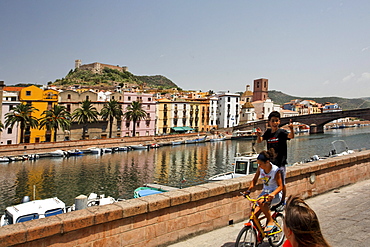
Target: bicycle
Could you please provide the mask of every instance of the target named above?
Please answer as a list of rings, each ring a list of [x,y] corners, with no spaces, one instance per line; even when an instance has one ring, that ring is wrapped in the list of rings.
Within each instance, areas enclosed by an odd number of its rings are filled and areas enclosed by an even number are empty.
[[[254,211],[257,205],[257,201],[261,199],[266,199],[266,196],[262,196],[256,199],[252,199],[246,194],[241,193],[252,203],[251,214],[248,222],[244,223],[244,226],[239,233],[235,245],[237,247],[241,246],[250,247],[255,247],[262,243],[264,238],[267,237],[270,245],[274,247],[280,246],[283,242],[285,237],[283,231],[283,223],[284,217],[282,213],[275,211],[273,211],[272,217],[275,224],[273,232],[268,234],[264,232],[265,226],[261,225],[261,220],[266,218],[264,215],[259,217],[256,216]]]

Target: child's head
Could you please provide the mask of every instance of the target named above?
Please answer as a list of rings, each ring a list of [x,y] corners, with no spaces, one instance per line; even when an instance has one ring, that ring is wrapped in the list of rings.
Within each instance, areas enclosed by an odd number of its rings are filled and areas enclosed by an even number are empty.
[[[264,151],[260,152],[257,158],[257,163],[260,165],[264,165],[268,163],[269,164],[271,160],[272,160],[276,157],[276,153],[275,152],[272,148],[267,151]]]
[[[314,211],[304,202],[304,200],[298,197],[294,197],[290,196],[287,202],[285,212],[284,232],[288,239],[292,242],[296,242],[300,246],[329,246],[322,235],[318,218]]]
[[[280,124],[280,120],[281,116],[279,112],[275,111],[274,111],[270,113],[268,117],[268,123],[270,127],[274,130],[278,129]]]

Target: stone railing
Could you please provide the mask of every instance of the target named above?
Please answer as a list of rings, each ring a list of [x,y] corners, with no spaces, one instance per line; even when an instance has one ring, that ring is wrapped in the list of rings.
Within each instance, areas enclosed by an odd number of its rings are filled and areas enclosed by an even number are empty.
[[[244,220],[249,212],[249,203],[239,193],[248,187],[253,175],[243,177],[221,182],[210,183],[145,197],[123,201],[110,205],[91,207],[69,213],[32,221],[2,227],[0,231],[0,246],[82,246],[164,246],[188,237],[206,232]],[[365,179],[370,178],[370,151],[363,151],[350,155],[289,167],[287,173],[287,188],[288,194],[298,194],[305,198]],[[257,190],[252,196],[257,195]]]

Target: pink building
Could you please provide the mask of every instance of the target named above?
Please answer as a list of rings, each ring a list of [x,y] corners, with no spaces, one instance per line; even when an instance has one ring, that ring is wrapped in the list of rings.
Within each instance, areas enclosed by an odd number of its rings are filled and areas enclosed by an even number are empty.
[[[148,113],[147,119],[136,122],[135,136],[152,136],[156,134],[155,131],[156,107],[156,102],[154,98],[153,94],[149,94],[134,92],[124,92],[123,95],[124,96],[122,109],[124,114],[127,110],[126,109],[128,105],[129,105],[134,101],[139,101],[142,105],[142,109]],[[127,121],[123,119],[121,127],[121,136],[133,136],[133,121]]]
[[[4,128],[2,132],[0,132],[0,145],[3,145],[18,144],[18,124],[15,124],[13,128],[7,127],[5,127],[5,114],[11,111],[13,107],[14,107],[20,104],[19,97],[19,93],[22,88],[23,87],[4,87],[2,103],[2,112],[1,121],[4,125]]]

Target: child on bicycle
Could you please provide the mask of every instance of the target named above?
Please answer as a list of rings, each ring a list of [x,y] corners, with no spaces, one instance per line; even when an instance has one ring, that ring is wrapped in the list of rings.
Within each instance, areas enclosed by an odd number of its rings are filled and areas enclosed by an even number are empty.
[[[266,222],[265,233],[270,234],[273,230],[275,225],[272,218],[270,210],[270,206],[276,205],[281,202],[283,185],[282,181],[281,174],[278,167],[269,161],[274,159],[276,155],[274,149],[271,148],[267,151],[263,151],[259,154],[257,158],[257,162],[259,166],[249,187],[246,194],[249,194],[251,189],[257,184],[257,180],[260,179],[263,183],[263,188],[261,193],[258,197],[265,196],[265,199],[260,199],[257,206],[255,211],[257,216],[261,213],[259,212],[262,211],[266,217]]]

